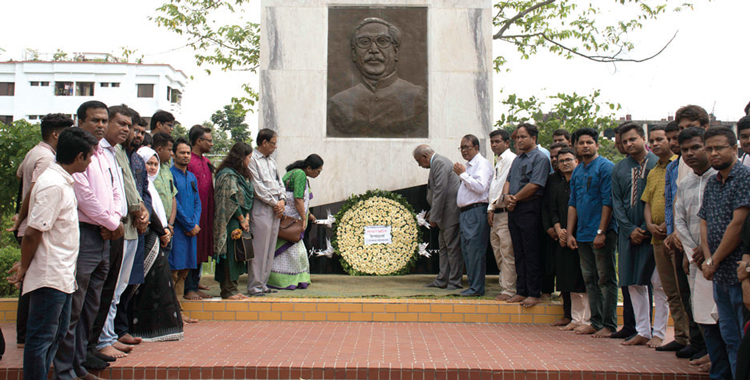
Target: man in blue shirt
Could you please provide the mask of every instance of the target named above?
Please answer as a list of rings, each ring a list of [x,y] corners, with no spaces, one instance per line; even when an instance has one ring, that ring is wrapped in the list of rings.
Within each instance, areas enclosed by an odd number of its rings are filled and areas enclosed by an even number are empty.
[[[596,337],[609,337],[617,330],[617,278],[615,268],[615,251],[617,236],[616,222],[612,220],[611,174],[614,164],[607,159],[598,155],[598,132],[591,128],[581,128],[574,133],[577,151],[584,161],[573,172],[570,183],[571,190],[567,226],[577,226],[577,234],[575,238],[571,233],[566,238],[567,247],[578,250],[581,259],[582,271],[587,290],[591,312],[590,325],[582,325],[574,331],[579,334],[592,334]]]

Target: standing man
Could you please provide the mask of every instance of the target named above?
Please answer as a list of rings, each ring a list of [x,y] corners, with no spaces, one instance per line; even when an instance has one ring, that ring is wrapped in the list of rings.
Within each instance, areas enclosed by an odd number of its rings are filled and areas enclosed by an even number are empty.
[[[516,276],[515,257],[508,222],[508,211],[502,195],[504,186],[512,164],[517,155],[510,150],[510,136],[508,132],[502,129],[497,129],[490,133],[491,148],[494,154],[495,165],[489,192],[488,221],[490,228],[490,240],[497,265],[500,270],[499,281],[501,288],[501,293],[495,297],[495,301],[507,301],[516,295]]]
[[[23,371],[25,379],[45,380],[59,344],[68,331],[73,293],[76,287],[75,272],[79,248],[79,238],[77,202],[73,186],[72,174],[85,171],[96,143],[94,137],[79,128],[60,131],[57,147],[56,162],[52,162],[44,173],[35,178],[35,185],[27,200],[33,207],[29,215],[22,246],[21,265],[17,274],[17,281],[23,281],[22,292],[29,298],[29,309]]]
[[[201,204],[195,175],[187,170],[191,157],[191,147],[184,138],[180,138],[175,141],[173,149],[174,155],[174,164],[171,171],[177,193],[175,205],[176,211],[176,217],[174,225],[174,235],[172,249],[169,259],[170,267],[172,271],[175,289],[178,299],[182,300],[185,293],[185,282],[190,270],[197,268],[197,235],[201,230],[200,226]]]
[[[509,227],[512,239],[516,261],[517,283],[517,294],[508,302],[521,302],[524,307],[531,307],[541,302],[542,270],[540,265],[541,213],[544,190],[550,170],[550,161],[545,154],[537,148],[538,126],[522,122],[516,129],[516,148],[520,153],[513,162],[503,191],[504,199],[509,210]]]
[[[89,101],[82,104],[77,111],[79,126],[94,136],[98,143],[91,158],[91,163],[84,172],[73,174],[75,192],[78,205],[79,231],[79,253],[76,266],[76,279],[77,287],[73,295],[70,323],[67,334],[61,343],[54,360],[55,379],[68,380],[79,378],[87,380],[99,379],[87,371],[83,364],[87,357],[87,346],[93,323],[100,306],[102,289],[109,270],[110,241],[120,239],[124,233],[122,218],[121,205],[125,200],[111,174],[113,169],[104,152],[103,142],[108,124],[108,110],[105,104],[98,101]]]
[[[624,345],[644,345],[652,338],[648,286],[652,281],[655,266],[650,238],[644,219],[644,205],[641,201],[648,173],[656,164],[658,157],[652,153],[647,151],[645,145],[645,135],[642,127],[630,121],[620,126],[621,139],[628,156],[615,166],[612,173],[612,187],[613,211],[619,230],[618,244],[619,248],[618,263],[620,286],[628,286],[636,322],[637,335],[623,342]]]
[[[42,140],[28,152],[18,169],[17,176],[22,181],[22,203],[14,225],[8,232],[16,232],[17,238],[20,245],[25,233],[29,208],[29,196],[38,178],[55,160],[56,149],[60,133],[65,129],[74,125],[73,119],[62,114],[48,114],[41,121],[41,132]],[[16,329],[17,333],[17,345],[22,349],[25,343],[26,331],[26,322],[28,314],[28,308],[29,296],[19,295]]]
[[[255,193],[250,222],[250,229],[254,234],[253,245],[255,258],[247,262],[248,268],[248,296],[263,296],[267,293],[273,293],[277,291],[267,288],[267,281],[270,276],[279,228],[280,219],[283,215],[286,202],[285,197],[285,189],[278,174],[276,163],[271,155],[277,149],[277,135],[273,130],[265,128],[259,131],[256,141],[258,145],[253,151],[249,166],[251,174],[251,179]]]
[[[489,238],[489,227],[485,213],[487,209],[492,168],[489,163],[479,152],[479,139],[475,136],[470,134],[463,137],[460,144],[460,152],[468,164],[454,163],[453,170],[459,177],[461,182],[457,194],[457,205],[461,211],[460,216],[461,249],[466,266],[469,288],[461,292],[461,296],[482,296],[485,292],[486,261],[485,257]]]
[[[701,220],[698,215],[703,199],[703,192],[708,182],[718,171],[712,168],[705,150],[703,137],[705,132],[702,128],[690,127],[682,131],[678,136],[682,154],[682,159],[693,170],[683,180],[675,195],[674,214],[674,224],[675,232],[682,243],[684,251],[684,262],[689,262],[688,270],[690,278],[689,284],[691,297],[692,314],[695,321],[702,329],[706,347],[710,361],[710,379],[731,379],[732,375],[726,345],[721,337],[720,324],[715,315],[716,306],[713,296],[713,282],[704,277],[701,268],[704,258],[701,248]]]
[[[419,145],[413,152],[414,157],[420,167],[429,169],[429,177],[427,187],[427,200],[431,207],[428,217],[431,227],[439,227],[439,262],[440,270],[438,275],[434,281],[425,286],[429,287],[446,288],[450,290],[461,289],[464,263],[460,248],[459,209],[456,203],[457,195],[460,184],[459,178],[452,170],[452,164],[447,158],[436,154],[429,145]]]
[[[150,127],[152,136],[157,133],[164,133],[168,135],[171,135],[175,122],[175,118],[170,112],[159,110],[152,116],[150,123]]]
[[[709,180],[705,189],[703,203],[698,214],[701,219],[701,246],[705,260],[702,267],[704,277],[714,282],[713,292],[719,315],[721,335],[726,344],[732,373],[736,372],[738,350],[743,334],[743,312],[742,287],[737,275],[737,262],[742,260],[742,256],[740,232],[750,209],[750,168],[738,163],[736,136],[732,130],[726,127],[712,127],[704,134],[705,148],[712,166],[718,173]]]
[[[572,235],[572,227],[566,232],[566,246],[571,249],[578,249],[582,273],[587,291],[591,316],[589,325],[581,325],[574,330],[578,334],[592,334],[596,338],[608,338],[617,330],[617,283],[615,259],[615,250],[617,238],[617,223],[611,219],[612,215],[611,177],[614,164],[607,159],[598,155],[598,132],[591,128],[581,128],[574,133],[578,155],[582,156],[583,162],[573,171],[570,182],[570,195],[567,226],[576,226],[576,235]]]
[[[199,125],[194,125],[189,132],[189,136],[192,147],[190,162],[187,170],[194,174],[197,180],[199,197],[201,202],[200,231],[197,237],[197,268],[189,272],[186,282],[186,299],[195,300],[211,297],[199,289],[202,263],[207,262],[209,256],[213,256],[213,247],[214,195],[213,174],[214,168],[206,154],[210,152],[213,145],[213,140],[210,129]]]
[[[750,116],[746,116],[737,121],[737,131],[742,150],[741,159],[741,163],[746,166],[750,166]]]
[[[572,148],[571,136],[570,132],[568,130],[564,129],[558,129],[553,132],[553,144],[561,143],[565,143],[567,146],[571,146]],[[551,147],[550,150],[552,149]]]

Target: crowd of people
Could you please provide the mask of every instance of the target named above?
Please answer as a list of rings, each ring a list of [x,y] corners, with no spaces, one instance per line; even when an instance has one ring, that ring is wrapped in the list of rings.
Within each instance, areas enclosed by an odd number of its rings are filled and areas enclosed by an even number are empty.
[[[99,370],[131,353],[140,342],[182,340],[184,323],[198,322],[182,313],[182,300],[210,298],[200,281],[202,264],[212,255],[217,261],[216,274],[222,298],[236,300],[249,298],[238,291],[238,276],[248,273],[247,295],[254,297],[284,289],[306,288],[310,283],[309,264],[302,240],[307,223],[316,219],[309,213],[309,202],[312,197],[308,178],[315,178],[322,172],[324,161],[315,153],[286,167],[286,174],[280,177],[272,155],[277,147],[277,135],[270,129],[259,130],[256,149],[241,141],[234,144],[217,169],[206,156],[213,147],[212,130],[197,124],[190,129],[188,139],[171,137],[176,118],[169,112],[159,110],[148,121],[126,105],[108,106],[98,101],[86,101],[77,110],[77,128],[69,115],[49,114],[40,121],[42,141],[27,153],[18,170],[21,200],[12,230],[21,246],[21,261],[12,268],[8,280],[20,287],[17,324],[17,345],[24,350],[24,379],[46,379],[49,368],[54,366],[55,379],[98,379],[88,370]]]
[[[439,227],[439,275],[426,286],[460,291],[462,297],[485,295],[486,251],[491,244],[499,271],[500,294],[494,299],[530,307],[549,299],[555,289],[561,293],[565,315],[553,324],[561,329],[598,338],[624,339],[624,346],[646,345],[660,351],[672,351],[709,373],[711,379],[750,379],[750,339],[745,333],[750,323],[750,130],[750,103],[735,130],[724,126],[711,126],[708,113],[696,105],[683,106],[666,126],[655,126],[646,131],[642,125],[627,121],[615,128],[615,145],[624,158],[616,164],[598,153],[600,133],[592,128],[581,128],[572,133],[563,129],[555,131],[549,150],[537,144],[538,127],[528,123],[519,124],[512,133],[496,129],[489,134],[494,164],[481,155],[479,139],[473,135],[464,135],[459,148],[465,163],[453,163],[427,145],[418,145],[412,155],[420,167],[429,169],[427,200],[432,207],[426,216],[432,227]],[[618,287],[623,292],[624,326],[617,330]],[[674,341],[665,342],[667,325],[670,313],[674,323]],[[469,287],[461,286],[465,266]],[[511,150],[511,138],[515,143],[515,154]]]

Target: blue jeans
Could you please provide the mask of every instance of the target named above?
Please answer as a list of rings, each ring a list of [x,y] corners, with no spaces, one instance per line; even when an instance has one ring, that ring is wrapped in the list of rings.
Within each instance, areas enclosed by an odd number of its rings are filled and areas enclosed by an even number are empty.
[[[719,314],[721,336],[726,345],[726,350],[728,355],[731,368],[731,373],[734,374],[736,370],[737,359],[739,347],[743,336],[742,324],[743,320],[743,298],[741,284],[728,285],[720,284],[714,281],[714,298]]]
[[[727,348],[721,334],[721,323],[717,322],[715,325],[703,324],[699,325],[702,329],[704,336],[706,348],[711,362],[711,366],[709,375],[711,380],[732,380],[733,376],[731,370],[729,358],[727,352]]]
[[[613,230],[608,230],[606,234],[605,246],[600,249],[595,249],[592,242],[578,242],[582,273],[589,299],[591,314],[590,321],[592,327],[598,331],[603,328],[607,328],[612,332],[617,332],[617,296],[618,292],[615,259],[615,251],[617,239],[617,233]]]
[[[53,288],[43,287],[29,293],[29,311],[27,323],[26,344],[25,342],[23,368],[24,380],[46,380],[49,370],[57,351],[59,342],[63,340],[68,330],[71,316],[72,294],[68,294]]]

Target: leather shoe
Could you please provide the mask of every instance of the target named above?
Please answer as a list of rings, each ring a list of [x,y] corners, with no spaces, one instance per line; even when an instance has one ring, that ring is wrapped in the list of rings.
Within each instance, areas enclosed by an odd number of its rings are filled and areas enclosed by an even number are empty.
[[[434,282],[431,282],[431,283],[424,285],[424,287],[431,288],[438,288],[445,289],[446,287],[446,285],[441,286]]]
[[[447,290],[454,290],[463,289],[463,287],[459,285],[456,285],[451,284],[447,285]]]
[[[681,349],[676,352],[676,356],[679,358],[691,358],[699,352],[700,350],[691,345],[689,345]]]
[[[669,352],[676,352],[681,350],[685,348],[686,346],[675,341],[672,341],[664,345],[657,347],[656,346],[656,351]]]
[[[629,329],[624,328],[612,334],[610,337],[614,339],[625,339],[636,334],[636,332]]]

